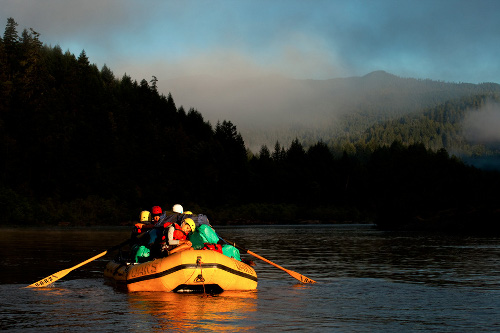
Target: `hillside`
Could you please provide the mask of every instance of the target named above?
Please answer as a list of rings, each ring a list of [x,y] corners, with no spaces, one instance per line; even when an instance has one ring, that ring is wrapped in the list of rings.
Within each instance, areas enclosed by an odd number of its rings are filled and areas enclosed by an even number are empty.
[[[193,77],[168,80],[164,89],[172,93],[179,105],[195,108],[201,112],[207,120],[213,123],[223,119],[230,119],[239,129],[248,147],[255,152],[264,144],[271,148],[278,141],[287,146],[295,137],[308,146],[319,140],[328,142],[347,135],[357,135],[377,123],[394,119],[460,98],[491,93],[500,93],[500,85],[493,83],[476,84],[460,83],[450,83],[428,80],[420,80],[409,78],[401,78],[382,71],[377,71],[361,77],[339,78],[327,80],[296,80],[275,76],[261,78],[235,79],[220,79],[212,77]]]
[[[448,101],[433,107],[374,124],[362,132],[355,132],[348,135],[340,136],[327,142],[334,146],[343,147],[351,147],[350,150],[357,149],[354,147],[389,145],[396,141],[409,145],[422,142],[426,147],[436,151],[442,148],[461,157],[500,155],[500,135],[498,131],[500,110],[500,94],[487,94],[470,96]]]

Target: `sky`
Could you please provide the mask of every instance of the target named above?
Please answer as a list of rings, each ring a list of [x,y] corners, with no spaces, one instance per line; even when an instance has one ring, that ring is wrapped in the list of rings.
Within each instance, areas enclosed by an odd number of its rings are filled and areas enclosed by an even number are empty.
[[[119,79],[126,73],[138,81],[156,76],[160,92],[163,80],[187,76],[204,75],[223,77],[263,76],[273,74],[298,79],[325,79],[365,75],[376,70],[383,70],[401,77],[472,83],[493,82],[500,83],[500,19],[500,1],[492,0],[253,0],[0,0],[0,11],[5,27],[8,17],[13,17],[18,24],[18,33],[31,27],[40,34],[41,41],[50,46],[58,45],[65,51],[69,51],[77,56],[84,50],[92,63],[101,68],[105,63]]]

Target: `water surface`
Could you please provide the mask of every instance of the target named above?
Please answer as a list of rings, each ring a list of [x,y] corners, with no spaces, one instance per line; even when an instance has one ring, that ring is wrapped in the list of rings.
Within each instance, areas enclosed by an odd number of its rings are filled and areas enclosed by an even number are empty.
[[[244,256],[255,261],[259,281],[258,290],[250,292],[227,292],[217,295],[181,294],[156,292],[124,293],[105,283],[102,272],[106,263],[113,255],[108,255],[75,270],[48,288],[27,289],[23,287],[60,270],[73,266],[121,242],[130,235],[130,229],[37,229],[21,230],[3,229],[1,234],[0,293],[2,298],[0,310],[0,328],[12,331],[81,331],[104,332],[118,331],[131,332],[157,331],[200,332],[223,331],[233,332],[246,331],[373,332],[409,332],[428,331],[451,332],[500,332],[500,237],[454,236],[436,234],[381,232],[371,226],[349,225],[329,225],[325,226],[281,226],[215,227],[219,234],[284,267],[293,270],[317,281],[315,285],[303,285],[284,272],[255,258]]]

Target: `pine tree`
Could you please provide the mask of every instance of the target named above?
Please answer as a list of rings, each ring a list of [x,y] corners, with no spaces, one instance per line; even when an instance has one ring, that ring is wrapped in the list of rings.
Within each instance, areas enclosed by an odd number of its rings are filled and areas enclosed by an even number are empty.
[[[3,43],[4,51],[6,56],[7,78],[8,81],[12,81],[15,73],[18,69],[19,65],[17,62],[19,55],[19,38],[17,30],[18,23],[11,17],[9,17],[5,30],[3,39]]]
[[[90,65],[90,63],[85,51],[86,50],[82,50],[78,58],[78,62],[80,66],[84,68]]]
[[[283,148],[279,142],[280,141],[276,141],[272,155],[272,159],[276,162],[280,162],[284,160],[286,156],[286,151],[284,147]]]
[[[48,74],[42,58],[42,43],[39,39],[39,33],[30,28],[30,33],[26,30],[23,31],[21,42],[21,47],[23,51],[23,76],[21,80],[22,91],[25,99],[31,102],[33,106],[37,108],[41,107],[40,97],[47,89],[46,85]]]

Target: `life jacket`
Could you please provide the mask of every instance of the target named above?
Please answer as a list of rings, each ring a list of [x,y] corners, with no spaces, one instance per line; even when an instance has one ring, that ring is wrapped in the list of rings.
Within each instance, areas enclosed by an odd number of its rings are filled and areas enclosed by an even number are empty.
[[[173,236],[174,239],[177,240],[186,240],[187,238],[187,234],[185,234],[180,225],[179,225],[175,223],[173,225],[175,229]]]
[[[173,235],[173,239],[176,240],[186,240],[188,236],[189,235],[185,234],[180,225],[179,225],[175,223],[170,225],[175,228]],[[163,242],[163,243],[167,241],[166,238],[167,238],[166,234],[168,233],[168,228],[167,228],[163,234],[163,235],[161,238],[161,242]]]

